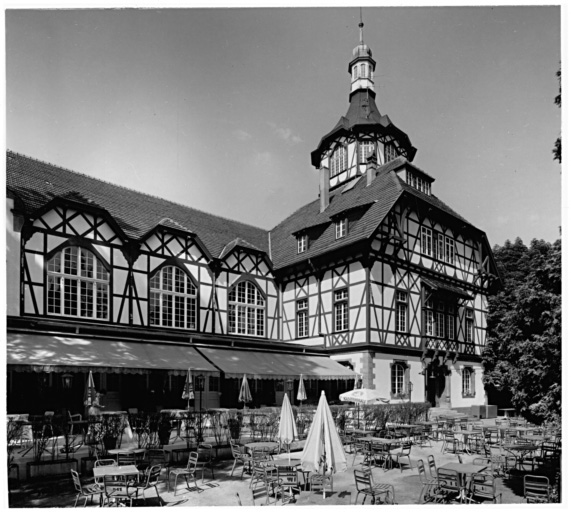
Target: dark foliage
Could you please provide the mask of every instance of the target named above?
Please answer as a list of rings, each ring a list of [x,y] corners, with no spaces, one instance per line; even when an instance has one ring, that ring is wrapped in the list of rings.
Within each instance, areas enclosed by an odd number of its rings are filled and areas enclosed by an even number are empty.
[[[537,423],[548,420],[553,420],[561,416],[561,240],[552,243],[533,239],[528,249],[518,237],[513,244],[509,240],[502,247],[496,246],[493,251],[505,286],[490,296],[488,323],[489,334],[488,342],[483,354],[484,374],[484,384],[511,393],[513,406],[524,416]]]

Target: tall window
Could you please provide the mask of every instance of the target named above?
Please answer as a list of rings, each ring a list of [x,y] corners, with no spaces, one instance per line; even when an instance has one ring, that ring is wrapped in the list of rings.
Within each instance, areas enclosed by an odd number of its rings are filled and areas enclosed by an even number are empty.
[[[421,226],[421,251],[423,255],[432,256],[432,231],[429,227]]]
[[[242,281],[232,288],[229,294],[229,333],[250,335],[255,336],[264,336],[265,330],[265,300],[262,294],[254,284],[248,281]]]
[[[462,369],[462,395],[465,397],[469,397],[474,396],[475,392],[474,385],[474,371],[472,367],[466,367]]]
[[[426,306],[424,313],[425,326],[425,335],[430,336],[434,335],[434,320],[433,301],[427,301]]]
[[[405,385],[405,380],[406,368],[404,363],[398,362],[394,362],[391,367],[391,394],[393,397],[397,395],[401,395],[406,392]]]
[[[408,307],[407,300],[407,293],[397,290],[396,295],[396,330],[399,332],[408,332],[407,323],[407,311]]]
[[[454,240],[446,235],[445,242],[445,262],[449,264],[453,264],[454,262]]]
[[[474,339],[473,333],[474,325],[474,314],[472,309],[466,309],[465,316],[466,335],[465,338],[466,343],[472,343]]]
[[[149,324],[170,327],[196,330],[197,310],[197,291],[196,287],[188,275],[178,267],[168,266],[162,268],[153,275],[150,282]]]
[[[308,236],[306,235],[298,235],[297,240],[297,245],[298,253],[302,253],[306,251],[308,247]]]
[[[444,304],[439,301],[437,310],[435,314],[435,336],[439,338],[445,338],[445,323]]]
[[[359,159],[360,163],[366,163],[368,156],[375,151],[375,141],[361,141],[359,144]]]
[[[334,324],[336,332],[348,330],[349,326],[348,319],[348,291],[346,287],[342,289],[334,291]]]
[[[299,338],[308,336],[308,298],[298,300],[296,304],[297,310],[297,315],[296,313],[297,321],[297,337]]]
[[[331,159],[331,177],[335,176],[347,169],[347,150],[346,146],[342,145],[338,145],[333,152]]]
[[[448,305],[447,308],[447,337],[450,341],[455,339],[455,309],[453,305]]]
[[[437,236],[437,245],[436,250],[437,254],[436,255],[437,259],[442,260],[444,260],[445,256],[445,246],[444,248],[445,237],[442,233],[438,233]]]
[[[391,143],[385,143],[384,146],[384,151],[385,163],[387,163],[392,160],[398,157],[398,154],[395,146]]]
[[[348,219],[344,218],[336,221],[335,226],[335,235],[336,239],[339,239],[345,237],[347,233],[347,220]]]
[[[81,247],[74,246],[65,248],[53,256],[47,263],[47,312],[53,314],[98,319],[108,319],[109,299],[109,273],[103,265],[91,251]]]

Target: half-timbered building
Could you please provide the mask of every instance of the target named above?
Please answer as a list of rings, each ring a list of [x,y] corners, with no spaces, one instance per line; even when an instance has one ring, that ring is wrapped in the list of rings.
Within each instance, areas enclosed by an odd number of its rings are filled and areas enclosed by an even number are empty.
[[[355,373],[362,376],[364,386],[381,390],[391,400],[431,401],[433,405],[462,409],[485,403],[480,356],[486,340],[486,292],[497,273],[486,235],[436,197],[435,179],[412,163],[416,152],[407,135],[376,108],[373,76],[376,65],[370,49],[361,40],[348,67],[351,80],[348,111],[311,153],[311,162],[320,174],[320,197],[296,211],[270,231],[223,218],[102,181],[12,152],[7,153],[7,228],[8,409],[54,408],[63,386],[61,376],[79,376],[66,399],[80,409],[86,371],[95,371],[97,387],[105,390],[108,407],[178,406],[187,369],[206,377],[202,407],[236,406],[240,376],[252,377],[256,404],[276,404],[302,373],[311,399],[324,387],[333,395],[352,387]]]

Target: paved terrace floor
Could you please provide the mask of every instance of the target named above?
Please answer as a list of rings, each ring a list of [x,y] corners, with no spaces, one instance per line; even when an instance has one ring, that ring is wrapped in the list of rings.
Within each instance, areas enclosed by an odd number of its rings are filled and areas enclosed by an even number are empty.
[[[215,480],[210,479],[210,472],[206,472],[204,481],[198,480],[199,489],[187,490],[184,480],[179,479],[176,497],[173,491],[167,492],[166,481],[166,470],[163,470],[163,482],[159,486],[159,492],[164,506],[238,506],[238,494],[243,505],[260,505],[265,503],[265,496],[253,501],[249,487],[250,479],[249,475],[240,478],[241,467],[230,476],[233,460],[220,462],[215,468]],[[455,454],[441,452],[442,442],[432,442],[432,448],[413,446],[411,453],[413,468],[407,468],[402,471],[397,467],[389,470],[373,467],[372,471],[375,483],[385,483],[394,485],[397,504],[416,504],[422,487],[416,467],[417,461],[423,459],[427,467],[427,455],[434,454],[437,466],[458,460]],[[72,507],[76,496],[70,478],[62,478],[30,483],[23,482],[17,487],[12,486],[9,498],[9,506],[14,507]],[[357,455],[353,466],[353,454],[347,454],[348,468],[346,472],[334,474],[334,485],[335,495],[325,499],[315,500],[315,504],[332,505],[348,505],[354,503],[356,495],[353,470],[362,468],[363,455]],[[498,492],[502,494],[502,504],[526,503],[523,497],[523,472],[516,471],[508,478],[497,478]],[[146,492],[147,498],[146,506],[159,506],[158,498],[152,488]],[[476,456],[462,455],[465,462],[471,462]],[[283,503],[279,500],[277,506],[294,506],[296,503]],[[93,478],[83,477],[82,483],[93,483]],[[288,454],[280,454],[275,458],[286,458]],[[293,457],[299,457],[301,452],[294,452]],[[87,506],[98,507],[96,499],[94,504]],[[144,506],[142,500],[135,505]],[[84,502],[80,498],[79,506]]]

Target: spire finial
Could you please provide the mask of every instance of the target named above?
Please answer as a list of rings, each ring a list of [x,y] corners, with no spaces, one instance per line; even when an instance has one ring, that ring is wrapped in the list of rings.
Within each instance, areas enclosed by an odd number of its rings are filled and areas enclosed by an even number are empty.
[[[360,32],[360,44],[362,45],[364,41],[363,40],[363,30],[364,24],[362,20],[362,8],[360,8],[360,22],[358,26],[359,26]]]

